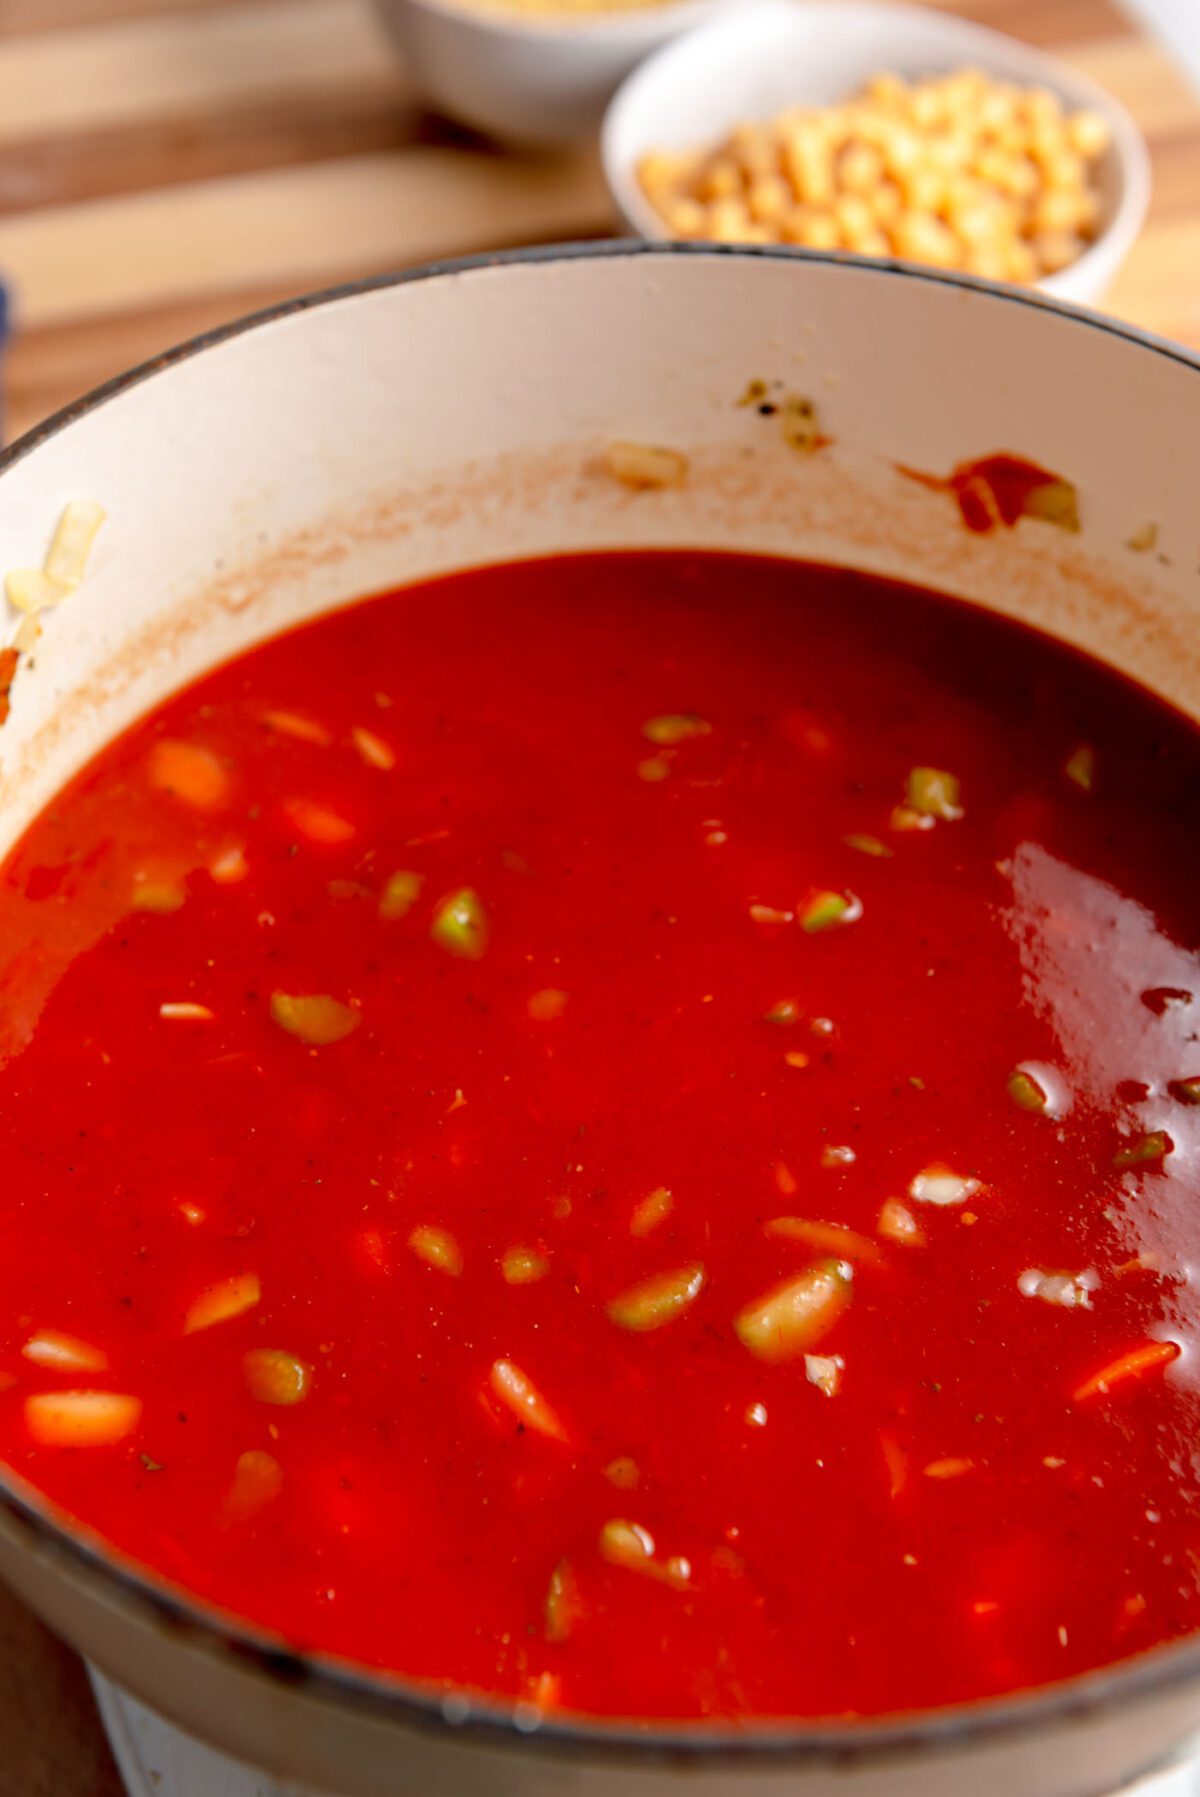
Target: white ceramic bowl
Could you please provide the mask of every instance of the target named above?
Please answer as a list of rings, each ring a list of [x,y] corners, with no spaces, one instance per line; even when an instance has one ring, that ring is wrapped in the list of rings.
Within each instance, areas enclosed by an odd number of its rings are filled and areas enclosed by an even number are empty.
[[[605,13],[525,15],[479,0],[375,0],[382,23],[401,51],[418,86],[442,112],[484,133],[511,142],[545,146],[578,140],[594,132],[616,87],[636,64],[680,33],[709,18],[732,0],[672,0]]]
[[[741,120],[772,117],[792,105],[826,105],[853,95],[874,74],[886,68],[913,78],[975,65],[997,79],[1054,90],[1070,107],[1095,109],[1109,120],[1113,141],[1098,170],[1105,223],[1097,240],[1075,263],[1038,283],[1041,291],[1078,303],[1096,303],[1104,293],[1142,226],[1150,195],[1149,158],[1143,141],[1129,116],[1105,90],[1061,62],[1011,38],[936,10],[853,0],[767,0],[700,25],[644,62],[621,86],[606,116],[601,140],[605,173],[615,204],[631,231],[658,241],[671,234],[642,192],[635,173],[642,155],[655,148],[682,149],[717,140]]]
[[[66,779],[120,729],[188,681],[280,629],[396,583],[478,563],[565,550],[666,544],[737,548],[849,564],[940,588],[1037,625],[1121,668],[1200,720],[1200,589],[1195,556],[1195,446],[1200,437],[1200,362],[1175,348],[1021,292],[855,259],[633,244],[527,252],[465,268],[417,272],[291,303],[165,356],[62,414],[0,456],[0,540],[11,565],[38,565],[65,499],[92,495],[108,509],[83,591],[50,614],[35,656],[18,670],[0,741],[0,855]],[[307,1654],[156,1580],[53,1511],[16,1473],[0,1467],[0,1573],[60,1632],[121,1685],[198,1736],[287,1780],[353,1797],[954,1797],[1095,1797],[1152,1765],[1200,1725],[1200,1635],[1064,1684],[922,1715],[731,1727],[585,1723],[441,1691]],[[938,472],[998,448],[1025,454],[1077,483],[1082,531],[1072,537],[1031,520],[983,537],[967,532],[949,498],[901,475],[897,463]],[[616,438],[670,444],[690,458],[685,485],[635,494],[603,474],[598,451]],[[812,395],[831,444],[800,455],[772,420],[737,403],[752,376]],[[1158,554],[1135,554],[1126,539],[1149,520],[1158,525]]]

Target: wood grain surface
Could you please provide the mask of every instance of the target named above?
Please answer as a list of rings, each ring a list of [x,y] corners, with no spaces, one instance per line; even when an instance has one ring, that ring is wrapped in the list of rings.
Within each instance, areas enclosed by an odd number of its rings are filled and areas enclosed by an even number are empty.
[[[614,223],[593,152],[552,159],[502,155],[429,116],[382,35],[368,0],[0,0],[0,276],[11,286],[16,330],[7,366],[7,429],[11,436],[118,371],[202,329],[299,291],[432,258],[519,244],[608,234]],[[1200,349],[1200,106],[1185,78],[1110,0],[933,0],[940,5],[1053,50],[1109,87],[1134,114],[1151,144],[1155,182],[1152,219],[1107,300],[1112,312]],[[119,1789],[79,1663],[0,1593],[0,1797],[116,1797]]]

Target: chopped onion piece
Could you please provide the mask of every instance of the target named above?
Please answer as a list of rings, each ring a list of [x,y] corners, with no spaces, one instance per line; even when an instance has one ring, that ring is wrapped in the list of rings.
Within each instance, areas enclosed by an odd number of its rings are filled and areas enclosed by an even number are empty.
[[[68,596],[73,588],[51,578],[44,570],[28,568],[10,569],[5,577],[5,591],[10,604],[17,610],[27,615],[34,615],[55,605]]]
[[[612,1564],[635,1570],[645,1570],[654,1557],[655,1545],[653,1536],[642,1526],[624,1519],[611,1519],[602,1526],[599,1542],[599,1551],[602,1557]]]
[[[523,1285],[537,1282],[546,1276],[550,1270],[548,1260],[532,1250],[521,1247],[513,1247],[506,1251],[501,1262],[502,1277],[509,1285]]]
[[[604,1467],[604,1476],[616,1489],[633,1490],[639,1486],[640,1474],[636,1461],[627,1456],[617,1456]]]
[[[362,1020],[360,1012],[328,995],[291,995],[276,991],[270,997],[270,1014],[273,1021],[282,1029],[306,1044],[316,1047],[328,1046],[342,1041],[358,1028]]]
[[[790,923],[794,916],[793,912],[761,903],[755,902],[750,905],[749,912],[751,919],[757,923],[780,925]]]
[[[1146,1373],[1162,1368],[1180,1356],[1182,1350],[1178,1344],[1168,1341],[1151,1341],[1135,1348],[1111,1361],[1077,1387],[1072,1395],[1075,1402],[1085,1401],[1097,1395],[1106,1395],[1114,1386],[1139,1379]]]
[[[636,490],[650,490],[681,486],[687,478],[688,461],[681,453],[662,447],[621,441],[610,444],[604,453],[604,464],[608,473],[620,483]]]
[[[413,908],[419,897],[424,877],[420,874],[412,871],[402,870],[392,874],[385,883],[379,900],[378,909],[379,916],[386,921],[394,921],[404,917]]]
[[[642,733],[650,742],[658,746],[674,746],[685,741],[711,734],[712,725],[695,713],[680,714],[666,714],[649,719],[642,725]]]
[[[895,852],[878,838],[870,834],[853,833],[842,837],[844,845],[872,858],[892,858]]]
[[[44,570],[50,580],[70,590],[77,588],[83,580],[94,540],[106,517],[105,509],[95,500],[75,499],[65,506],[43,564]]]
[[[486,914],[478,896],[471,888],[463,888],[440,900],[435,910],[430,932],[434,940],[449,953],[465,959],[479,959],[487,947],[488,925]]]
[[[565,1444],[570,1441],[567,1431],[556,1413],[529,1377],[513,1362],[499,1358],[492,1365],[489,1382],[492,1392],[516,1416],[520,1429],[531,1429],[549,1439]]]
[[[264,714],[264,722],[276,732],[319,747],[328,747],[333,739],[332,732],[323,724],[304,715],[282,710],[272,710]]]
[[[200,1293],[189,1306],[185,1315],[183,1330],[185,1334],[195,1333],[231,1319],[256,1306],[261,1300],[261,1283],[256,1273],[243,1273],[214,1283]]]
[[[882,1204],[877,1225],[878,1233],[899,1244],[909,1246],[924,1246],[926,1239],[920,1224],[905,1205],[897,1199],[889,1198]]]
[[[11,641],[12,647],[10,653],[26,653],[32,650],[40,639],[42,634],[42,628],[36,615],[29,615],[22,618],[13,634]]]
[[[807,1380],[819,1389],[827,1398],[836,1395],[845,1363],[841,1355],[825,1356],[805,1354],[805,1367]]]
[[[1089,792],[1093,789],[1096,763],[1095,751],[1090,745],[1082,744],[1075,748],[1064,764],[1063,771],[1067,779],[1083,790]]]
[[[24,1357],[39,1367],[55,1371],[106,1371],[110,1362],[104,1352],[79,1338],[54,1330],[39,1330],[28,1339],[21,1351]]]
[[[1051,476],[1028,490],[1023,499],[1021,509],[1022,515],[1046,522],[1071,533],[1079,533],[1080,525],[1077,490],[1073,484],[1059,477]]]
[[[237,883],[247,877],[250,869],[242,845],[233,845],[221,851],[209,867],[209,873],[214,882],[223,885]]]
[[[1031,1073],[1019,1067],[1010,1072],[1007,1082],[1007,1092],[1019,1109],[1040,1114],[1046,1114],[1048,1095]]]
[[[416,1256],[430,1266],[454,1277],[460,1276],[463,1268],[463,1260],[460,1247],[455,1238],[450,1232],[440,1227],[422,1225],[414,1228],[408,1238],[408,1244]]]
[[[278,1461],[269,1453],[262,1450],[250,1450],[240,1455],[236,1464],[233,1484],[223,1504],[223,1516],[227,1523],[245,1522],[257,1515],[279,1496],[283,1482],[283,1473]]]
[[[71,1390],[36,1394],[25,1399],[24,1414],[27,1428],[33,1440],[43,1446],[77,1447],[110,1445],[126,1438],[136,1429],[142,1413],[142,1400],[130,1395],[109,1391]]]
[[[849,890],[840,892],[813,889],[797,907],[796,916],[802,930],[806,933],[818,933],[852,924],[861,918],[863,911],[862,900]]]
[[[131,901],[134,910],[154,914],[168,915],[180,910],[186,901],[186,891],[181,881],[137,879],[132,890]]]
[[[909,1195],[914,1201],[939,1206],[950,1206],[963,1203],[981,1191],[981,1182],[973,1177],[960,1175],[945,1165],[939,1163],[930,1165],[915,1176],[908,1187]]]
[[[568,1639],[582,1612],[582,1605],[577,1581],[569,1561],[564,1559],[558,1563],[551,1576],[544,1603],[544,1623],[546,1640],[552,1643],[560,1643]]]
[[[354,825],[329,808],[304,797],[285,799],[283,808],[287,817],[296,830],[309,841],[325,846],[336,846],[350,841],[356,833]]]
[[[763,1014],[762,1021],[782,1026],[792,1026],[799,1020],[800,1008],[796,999],[780,999]]]
[[[638,762],[636,770],[639,778],[647,783],[658,783],[666,779],[670,772],[670,763],[666,757],[661,755],[644,758]]]
[[[790,1359],[813,1347],[830,1330],[850,1300],[852,1285],[852,1268],[846,1260],[829,1260],[782,1284],[747,1307],[735,1318],[734,1329],[743,1345],[757,1357],[771,1363]]]
[[[294,1355],[282,1349],[257,1348],[247,1351],[243,1359],[245,1383],[250,1394],[257,1401],[277,1406],[293,1407],[306,1398],[310,1389],[312,1368]]]
[[[201,1003],[190,1001],[165,1001],[159,1005],[159,1017],[165,1020],[192,1021],[213,1021],[215,1013],[209,1007]]]
[[[1053,1067],[1043,1063],[1027,1061],[1016,1066],[1007,1078],[1006,1087],[1009,1096],[1018,1108],[1058,1121],[1071,1109],[1071,1095],[1061,1074]]]
[[[635,1207],[630,1220],[630,1232],[636,1239],[644,1238],[665,1221],[674,1209],[673,1195],[668,1188],[660,1186],[641,1199]]]
[[[920,812],[907,805],[896,805],[891,812],[889,821],[891,829],[900,833],[919,832],[934,829],[937,820],[934,816]]]
[[[919,815],[945,821],[958,821],[965,812],[959,803],[960,784],[956,776],[945,770],[932,767],[918,766],[911,769],[907,777],[905,799],[906,806]]]
[[[1161,1163],[1174,1150],[1174,1142],[1166,1131],[1154,1131],[1131,1139],[1113,1157],[1113,1166],[1119,1169],[1125,1169],[1142,1165]]]
[[[810,1249],[850,1261],[861,1260],[873,1265],[886,1265],[884,1253],[874,1241],[843,1225],[815,1221],[793,1216],[780,1216],[765,1221],[762,1232],[769,1237],[800,1242]]]
[[[1091,1308],[1090,1295],[1099,1285],[1099,1277],[1095,1270],[1089,1268],[1076,1275],[1029,1267],[1018,1276],[1017,1285],[1023,1296],[1038,1298],[1047,1303],[1065,1308]]]
[[[370,767],[383,771],[390,771],[395,767],[397,758],[395,752],[387,742],[372,731],[359,726],[354,726],[351,731],[351,739],[362,760]]]
[[[610,1301],[606,1307],[608,1317],[620,1327],[633,1332],[648,1332],[664,1327],[684,1312],[699,1295],[705,1283],[704,1270],[699,1264],[655,1275],[627,1290]]]
[[[819,1158],[821,1167],[827,1170],[852,1165],[856,1162],[857,1156],[852,1147],[842,1144],[826,1144],[822,1149]]]
[[[975,1462],[966,1457],[947,1457],[927,1464],[923,1469],[924,1476],[938,1480],[948,1480],[962,1476],[974,1470]]]
[[[201,746],[176,739],[164,738],[154,744],[149,757],[149,776],[153,785],[197,809],[210,810],[218,807],[228,798],[230,781],[221,763],[211,751]]]

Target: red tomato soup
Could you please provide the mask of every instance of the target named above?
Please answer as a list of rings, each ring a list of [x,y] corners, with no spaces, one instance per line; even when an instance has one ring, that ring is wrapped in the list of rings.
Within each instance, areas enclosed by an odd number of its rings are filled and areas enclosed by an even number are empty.
[[[102,753],[35,823],[3,867],[0,1454],[16,1472],[139,1562],[303,1647],[564,1710],[655,1717],[861,1714],[954,1702],[1069,1676],[1200,1627],[1200,1416],[1196,1372],[1200,1095],[1200,737],[1187,723],[1111,673],[1005,620],[862,574],[707,553],[588,555],[478,571],[374,599],[266,644],[173,699]]]

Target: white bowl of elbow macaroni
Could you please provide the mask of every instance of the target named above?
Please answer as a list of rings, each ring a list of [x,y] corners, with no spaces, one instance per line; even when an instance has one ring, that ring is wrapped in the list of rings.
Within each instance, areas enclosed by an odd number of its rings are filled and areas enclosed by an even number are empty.
[[[1064,159],[1075,158],[1067,123],[1088,151],[1086,199],[1090,220],[1072,227],[1071,257],[1061,246],[1068,233],[1045,232],[1046,259],[1016,244],[1009,262],[986,248],[952,261],[944,228],[933,230],[934,211],[923,207],[881,229],[861,199],[843,207],[854,230],[829,225],[815,207],[796,205],[807,218],[788,242],[937,264],[1027,285],[1077,303],[1094,303],[1103,295],[1141,228],[1150,199],[1149,158],[1130,117],[1100,86],[1065,64],[1016,40],[938,11],[849,0],[765,0],[703,23],[660,50],[627,78],[609,107],[601,136],[605,174],[616,206],[632,232],[654,240],[682,236],[734,241],[780,242],[780,229],[755,221],[739,198],[728,205],[694,199],[673,207],[652,201],[642,181],[647,168],[667,170],[696,149],[723,144],[743,126],[747,153],[763,140],[758,124],[783,125],[785,116],[843,106],[887,71],[911,85],[969,70],[978,72],[974,99],[966,81],[961,104],[972,107],[994,84],[1043,96],[1038,103],[1062,122]],[[1062,195],[1045,200],[1048,214],[1069,203]],[[1052,187],[1061,171],[1049,165],[1043,172]]]

